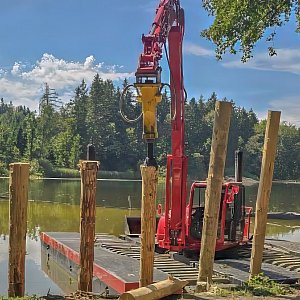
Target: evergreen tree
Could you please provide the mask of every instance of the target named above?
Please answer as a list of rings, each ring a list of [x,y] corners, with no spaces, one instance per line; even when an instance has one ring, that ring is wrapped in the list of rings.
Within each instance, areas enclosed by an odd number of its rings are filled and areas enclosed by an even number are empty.
[[[37,127],[38,131],[37,140],[37,144],[38,158],[47,159],[53,162],[54,160],[51,144],[53,138],[59,131],[59,123],[58,121],[60,116],[57,110],[59,101],[57,100],[58,96],[54,90],[49,88],[49,86],[45,83],[45,90],[43,95],[40,100],[39,109],[40,113],[37,119]]]
[[[79,155],[82,159],[86,158],[86,148],[89,142],[87,127],[87,114],[89,101],[88,96],[88,92],[87,85],[83,79],[81,83],[75,90],[75,96],[73,100],[69,103],[70,109],[70,114],[74,119],[75,126],[74,130],[74,134],[79,136],[79,142],[81,151],[80,151]]]
[[[26,145],[25,150],[23,155],[25,160],[31,161],[33,158],[35,153],[35,149],[37,141],[36,142],[37,134],[37,122],[36,117],[34,112],[29,112],[24,119],[24,124],[23,126],[24,130],[24,134],[26,142]]]
[[[116,116],[113,115],[114,101],[115,99],[113,83],[109,80],[103,81],[97,73],[93,80],[90,91],[89,98],[89,103],[87,113],[87,128],[88,136],[95,146],[97,151],[97,158],[102,161],[102,165],[103,169],[109,169],[112,163],[111,159],[116,156],[113,150],[115,129],[115,125],[113,121]]]
[[[45,174],[44,169],[53,170],[52,164],[57,167],[75,168],[80,158],[85,158],[86,143],[92,141],[96,147],[97,157],[101,162],[102,169],[121,171],[132,170],[136,171],[145,158],[146,154],[146,144],[142,137],[142,123],[141,119],[136,124],[123,122],[118,112],[121,92],[110,80],[103,81],[98,74],[94,78],[89,94],[84,81],[76,88],[74,98],[59,109],[57,108],[56,93],[48,87],[41,98],[39,115],[23,106],[15,106],[11,103],[5,103],[4,99],[0,98],[0,172],[3,172],[3,167],[14,161],[31,161],[34,168],[40,173]],[[189,158],[189,169],[199,179],[205,179],[207,172],[210,156],[212,131],[214,119],[214,112],[217,96],[214,92],[207,100],[202,96],[197,100],[193,98],[185,104],[185,127],[187,146],[186,152]],[[228,145],[227,173],[233,176],[234,156],[234,150],[239,149],[245,151],[245,172],[259,177],[266,122],[266,120],[258,121],[257,117],[252,109],[248,111],[243,107],[239,107],[233,103],[233,107]],[[277,159],[275,165],[274,178],[283,179],[300,179],[300,174],[299,162],[300,158],[300,129],[290,124],[282,123],[280,129]],[[155,145],[155,155],[160,166],[165,166],[167,154],[171,152],[171,129],[170,100],[165,90],[161,101],[157,108],[157,115],[159,136]],[[136,118],[141,112],[141,105],[137,103],[133,91],[128,91],[125,96],[126,112],[130,118]],[[123,84],[127,85],[126,79]]]

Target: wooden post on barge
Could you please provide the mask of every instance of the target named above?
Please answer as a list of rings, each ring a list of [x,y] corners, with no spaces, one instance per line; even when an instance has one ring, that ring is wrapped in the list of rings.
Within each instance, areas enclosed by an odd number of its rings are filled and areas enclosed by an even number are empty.
[[[227,149],[228,134],[229,130],[232,107],[231,102],[223,102],[217,101],[215,107],[215,115],[211,148],[209,169],[207,181],[207,185],[205,199],[204,224],[202,234],[199,264],[199,271],[197,285],[197,291],[203,291],[207,289],[207,285],[210,285],[212,281],[213,267],[215,252],[220,205],[221,195],[224,173]]]
[[[158,172],[157,168],[153,166],[140,165],[142,180],[142,194],[141,217],[141,241],[140,264],[140,281],[139,283],[140,287],[146,286],[152,283],[153,281],[154,256],[155,244],[156,218],[156,197],[158,176]]]
[[[29,178],[29,163],[12,163],[10,166],[9,193],[9,248],[8,287],[8,297],[23,297],[25,290],[25,265],[26,243],[27,221],[28,188]]]
[[[92,292],[93,266],[94,260],[94,251],[95,229],[96,200],[96,193],[97,173],[99,165],[99,162],[95,161],[88,161],[84,160],[80,162],[81,186],[80,209],[80,269],[78,283],[78,290],[89,292]]]
[[[268,116],[265,135],[262,162],[258,192],[257,197],[255,219],[255,223],[251,255],[250,272],[250,277],[254,276],[260,273],[261,269],[265,238],[269,200],[271,191],[273,175],[277,144],[280,119],[280,111],[269,111]]]

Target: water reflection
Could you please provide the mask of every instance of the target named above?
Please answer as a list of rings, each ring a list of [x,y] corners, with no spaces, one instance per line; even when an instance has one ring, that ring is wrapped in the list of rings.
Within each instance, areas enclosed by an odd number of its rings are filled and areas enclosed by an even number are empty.
[[[41,269],[41,256],[40,241],[28,237],[26,242],[25,281],[25,293],[29,295],[35,294],[40,296],[42,295],[46,295],[49,290],[53,294],[62,294],[63,290],[56,285]],[[7,295],[8,285],[8,274],[7,276],[8,268],[8,236],[3,240],[3,234],[0,243],[0,295]]]
[[[124,208],[140,208],[141,186],[141,181],[125,181],[97,180],[97,206]],[[30,188],[29,199],[36,201],[46,201],[60,203],[79,204],[80,200],[80,180],[76,179],[42,179],[40,180],[30,180]],[[291,211],[300,212],[300,184],[294,183],[281,183],[273,182],[269,211]],[[254,184],[246,187],[246,204],[255,207],[257,194],[258,184]],[[163,181],[158,185],[157,200],[158,203],[163,203],[165,192],[165,185]],[[0,178],[0,200],[2,195],[5,196],[8,192],[8,179]],[[190,184],[187,185],[189,190]]]
[[[41,253],[40,242],[37,237],[38,230],[47,231],[54,231],[65,232],[63,231],[75,232],[79,232],[80,216],[80,205],[51,202],[44,202],[30,201],[28,205],[28,235],[27,244],[25,289],[27,294],[46,295],[49,289],[52,294],[58,294],[69,293],[75,291],[77,287],[76,277],[60,267],[53,261],[46,265],[46,260],[43,258],[41,267]],[[96,232],[103,232],[115,235],[118,235],[124,232],[124,220],[125,216],[135,216],[140,215],[140,209],[129,209],[98,207],[96,209]],[[0,202],[0,232],[2,236],[0,243],[0,295],[7,295],[7,277],[8,255],[8,245],[7,236],[9,229],[9,202],[4,200]],[[53,278],[53,283],[48,277]],[[45,274],[42,270],[46,271]],[[6,237],[5,241],[3,237]]]
[[[300,213],[300,183],[285,183],[273,182],[272,189],[269,206],[269,211],[276,212],[287,212],[287,211]],[[255,208],[256,198],[257,196],[258,184],[246,187],[246,203],[254,208]]]
[[[39,224],[44,231],[79,231],[79,225],[80,180],[75,179],[67,180],[59,179],[45,179],[41,180],[30,180],[30,190],[29,197],[30,201],[28,209],[28,228],[33,228]],[[125,215],[139,215],[141,188],[141,181],[121,181],[97,180],[97,219],[96,228],[98,232],[104,232],[116,234],[123,232],[123,221]],[[300,184],[290,183],[273,183],[269,209],[271,211],[281,211],[279,212],[291,211],[300,212]],[[0,201],[0,232],[8,233],[8,203],[5,201]],[[246,187],[246,204],[255,208],[258,184]],[[163,182],[158,185],[157,203],[164,203],[165,187]],[[8,179],[0,178],[0,197],[7,194],[8,190]],[[286,229],[282,228],[284,233]]]
[[[47,274],[50,279],[57,284],[60,289],[65,293],[63,294],[69,294],[76,291],[77,289],[78,284],[76,279],[74,275],[65,268],[64,268],[60,265],[53,259],[51,257],[49,260],[45,251],[41,251],[41,267],[43,271]]]
[[[79,204],[80,200],[80,179],[43,179],[37,180],[30,180],[29,197],[30,200],[38,201],[74,204]],[[119,181],[97,180],[97,189],[96,202],[98,206],[107,206],[128,208],[128,195],[131,199],[131,204],[133,208],[140,208],[141,182],[137,181]],[[8,191],[8,179],[2,178],[0,181],[0,196],[5,195]]]
[[[28,207],[28,223],[27,227],[29,232],[38,226],[42,231],[63,232],[79,232],[80,216],[80,206],[76,205],[59,203],[43,202],[29,202]],[[124,232],[124,222],[125,216],[136,216],[140,215],[140,210],[136,209],[124,209],[116,208],[96,207],[96,232],[101,232],[118,235]],[[9,226],[8,228],[9,212],[9,205],[8,201],[0,201],[0,233],[8,234]]]
[[[296,242],[300,242],[300,221],[298,220],[268,220],[267,227],[267,235],[270,239],[271,238],[290,241]]]
[[[65,295],[72,293],[77,291],[78,283],[78,276],[79,270],[78,268],[74,269],[69,269],[64,263],[60,264],[56,260],[51,257],[53,256],[48,257],[46,251],[41,251],[41,265],[42,269],[52,281],[56,283],[59,288],[63,291]],[[100,282],[99,278],[94,277],[92,287],[94,293],[100,294],[104,292],[106,285]]]

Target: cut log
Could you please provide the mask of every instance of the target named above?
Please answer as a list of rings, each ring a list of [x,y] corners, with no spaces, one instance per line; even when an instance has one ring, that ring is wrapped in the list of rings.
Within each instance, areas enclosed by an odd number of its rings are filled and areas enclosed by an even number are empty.
[[[160,299],[167,296],[171,295],[179,291],[185,286],[188,284],[188,281],[175,279],[173,278],[169,278],[169,279],[151,284],[145,287],[141,287],[137,289],[126,292],[121,295],[119,299],[122,300],[151,300]]]

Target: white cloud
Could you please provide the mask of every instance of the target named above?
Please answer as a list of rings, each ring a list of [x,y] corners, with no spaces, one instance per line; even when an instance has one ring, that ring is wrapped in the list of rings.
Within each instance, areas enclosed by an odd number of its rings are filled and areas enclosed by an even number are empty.
[[[92,55],[87,57],[84,62],[78,62],[68,61],[54,57],[53,55],[45,53],[40,60],[37,61],[35,65],[29,68],[18,62],[14,64],[9,75],[9,73],[0,72],[0,96],[7,101],[12,101],[17,105],[24,105],[28,106],[32,109],[37,109],[39,100],[42,94],[41,88],[46,81],[51,88],[55,88],[62,100],[69,100],[73,94],[74,89],[78,86],[83,78],[89,85],[97,72],[104,80],[108,79],[116,81],[133,76],[133,73],[124,72],[120,72],[121,67],[115,66],[104,66],[104,63],[95,64],[95,59]]]
[[[185,54],[189,54],[197,56],[214,56],[215,54],[216,53],[212,50],[208,49],[196,44],[187,42],[187,43],[184,44],[184,52]]]
[[[0,96],[4,98],[7,101],[12,101],[17,105],[24,105],[34,109],[36,108],[37,104],[34,100],[38,95],[38,91],[40,88],[40,86],[33,85],[29,85],[23,82],[10,80],[4,77],[0,78]]]
[[[84,68],[87,69],[93,67],[94,62],[95,60],[94,56],[90,55],[92,56],[87,57],[84,63]]]
[[[270,110],[277,111],[281,111],[281,121],[285,121],[292,124],[298,126],[296,127],[300,127],[300,96],[290,96],[285,98],[275,99],[268,102],[268,109]],[[257,115],[259,119],[266,119],[267,117],[267,112],[266,110],[264,111],[260,111],[256,112]]]
[[[21,67],[20,63],[16,62],[15,63],[13,67],[12,66],[11,74],[14,75],[18,75],[20,71],[20,65]]]
[[[300,94],[299,96],[295,96],[283,98],[282,99],[274,100],[269,103],[271,107],[271,109],[276,110],[282,111],[281,121],[286,121],[299,127],[300,127],[300,113],[299,115],[300,109]]]
[[[283,72],[287,72],[299,75],[300,73],[300,53],[299,49],[287,49],[281,48],[283,49],[276,49],[277,55],[271,57],[266,53],[259,53],[254,55],[254,57],[247,62],[243,63],[238,59],[231,61],[223,63],[223,66],[231,68],[244,68],[260,70],[272,71]]]

